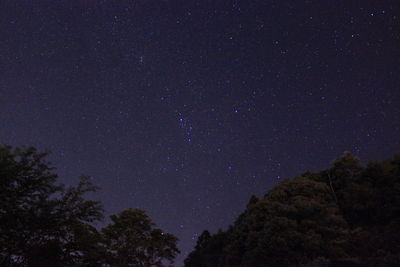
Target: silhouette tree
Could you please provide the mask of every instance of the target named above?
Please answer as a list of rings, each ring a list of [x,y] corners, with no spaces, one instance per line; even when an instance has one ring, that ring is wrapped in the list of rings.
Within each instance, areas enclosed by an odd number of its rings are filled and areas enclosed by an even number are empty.
[[[220,255],[224,252],[222,251],[227,243],[227,233],[220,230],[216,234],[212,235],[207,231],[204,231],[199,237],[194,251],[188,255],[188,256],[185,260],[185,265],[195,267],[213,267],[220,266],[221,260]]]
[[[57,177],[51,164],[45,160],[47,153],[39,153],[34,147],[22,148],[13,148],[9,146],[1,146],[0,151],[0,266],[57,266],[163,266],[171,264],[179,251],[176,246],[177,238],[157,228],[144,211],[131,209],[126,210],[117,215],[111,215],[113,223],[99,231],[91,224],[101,219],[103,210],[100,202],[86,199],[85,194],[99,189],[90,182],[90,177],[82,176],[77,186],[73,187],[66,187],[56,183]]]
[[[235,224],[231,242],[226,249],[226,266],[235,266],[239,265],[252,266],[277,266],[303,264],[318,256],[332,257],[345,256],[344,247],[346,243],[347,231],[347,226],[333,200],[327,185],[302,177],[298,177],[283,181],[267,194],[265,198],[250,206],[241,220]]]
[[[84,253],[77,244],[78,236],[75,234],[87,228],[87,223],[99,220],[103,214],[100,202],[83,199],[85,193],[96,190],[87,177],[82,177],[77,187],[73,187],[66,189],[61,185],[56,184],[57,176],[54,172],[54,168],[44,160],[48,153],[40,153],[33,147],[13,149],[9,146],[2,146],[0,152],[0,266],[16,264],[23,266],[49,266],[49,261],[51,266],[67,265],[79,262],[80,258],[84,258]]]
[[[263,266],[400,266],[400,234],[400,155],[396,155],[392,158],[381,162],[370,162],[367,166],[363,166],[358,158],[346,151],[341,157],[334,161],[331,168],[315,173],[307,172],[300,176],[282,181],[260,199],[252,196],[245,210],[227,231],[213,235],[209,234],[200,236],[198,244],[185,261],[186,267],[228,266],[232,267]],[[223,242],[219,242],[220,246],[216,246],[216,240],[223,235]]]
[[[176,246],[177,238],[170,234],[166,233],[160,229],[154,228],[155,224],[151,220],[144,211],[136,209],[128,209],[117,215],[111,215],[112,224],[102,229],[104,235],[107,252],[107,262],[113,266],[138,266],[136,267],[165,266],[168,261],[171,265],[175,257],[179,251]]]

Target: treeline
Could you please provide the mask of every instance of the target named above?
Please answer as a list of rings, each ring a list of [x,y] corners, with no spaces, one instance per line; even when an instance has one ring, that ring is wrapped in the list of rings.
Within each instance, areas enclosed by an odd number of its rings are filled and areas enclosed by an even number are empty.
[[[251,197],[246,209],[228,230],[211,234],[206,230],[199,236],[195,249],[185,260],[185,267],[229,267],[302,266],[400,266],[400,154],[381,162],[371,162],[364,167],[357,158],[346,152],[342,157],[334,161],[331,168],[317,173],[308,172],[294,178],[282,181],[262,198]]]
[[[141,266],[145,267],[156,266],[171,266],[175,257],[179,252],[176,245],[177,241],[176,237],[157,228],[143,210],[129,209],[111,217],[112,223],[100,230],[94,227],[94,223],[100,221],[103,216],[102,203],[84,198],[87,193],[97,190],[88,177],[81,177],[79,184],[75,187],[67,187],[57,183],[57,176],[54,169],[45,159],[47,153],[40,153],[34,148],[14,148],[7,146],[0,146],[0,266],[56,267],[61,266]]]
[[[194,250],[185,260],[185,267],[244,267],[279,266],[400,266],[400,154],[381,162],[370,162],[364,167],[357,158],[345,152],[342,157],[334,161],[331,168],[317,173],[308,172],[291,179],[284,180],[267,193],[263,198],[251,197],[246,209],[228,229],[214,234],[204,231],[199,237]],[[88,177],[82,177],[76,187],[67,187],[58,183],[55,169],[45,159],[48,153],[40,153],[34,148],[15,148],[0,145],[0,266],[49,266],[53,267],[64,266],[171,266],[178,252],[176,237],[157,228],[143,210],[129,209],[111,216],[111,223],[101,229],[94,227],[104,216],[101,202],[87,199],[86,194],[97,190]]]

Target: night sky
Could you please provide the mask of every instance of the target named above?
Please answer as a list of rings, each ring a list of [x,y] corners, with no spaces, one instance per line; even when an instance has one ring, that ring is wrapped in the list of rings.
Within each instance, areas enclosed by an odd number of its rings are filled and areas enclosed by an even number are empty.
[[[199,234],[206,228],[213,232],[219,228],[226,229],[244,209],[251,195],[261,196],[281,179],[329,167],[331,161],[347,150],[363,159],[382,159],[400,151],[400,2],[384,0],[368,1],[257,1],[182,0],[100,1],[10,1],[0,0],[0,144],[25,145],[52,151],[50,159],[58,170],[60,181],[69,185],[76,184],[81,173],[92,176],[94,183],[103,188],[93,196],[104,203],[107,216],[130,207],[144,209],[159,227],[176,235],[182,252],[176,265],[191,251]]]

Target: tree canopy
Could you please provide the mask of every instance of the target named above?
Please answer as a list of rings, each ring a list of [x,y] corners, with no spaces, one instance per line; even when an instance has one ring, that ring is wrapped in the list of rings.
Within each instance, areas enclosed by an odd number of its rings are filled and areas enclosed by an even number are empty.
[[[112,266],[135,266],[140,267],[161,266],[165,266],[168,261],[171,265],[175,256],[179,251],[176,246],[177,238],[170,234],[164,232],[160,229],[154,228],[154,224],[144,211],[136,209],[128,209],[117,215],[110,216],[113,223],[102,229],[108,248],[108,259]]]
[[[358,158],[347,152],[334,161],[329,169],[314,173],[308,172],[290,179],[283,180],[261,198],[251,197],[245,210],[227,230],[212,234],[206,230],[199,236],[194,251],[189,254],[185,261],[187,267],[327,266],[400,266],[400,154],[380,162],[369,162],[365,167]],[[76,186],[68,187],[58,183],[55,169],[46,161],[47,153],[40,153],[34,148],[14,148],[3,145],[0,149],[0,266],[144,266],[171,266],[178,252],[176,237],[158,228],[143,210],[128,209],[110,217],[111,223],[101,229],[94,227],[103,217],[102,203],[85,198],[86,194],[97,190],[88,176],[82,176]]]
[[[102,204],[98,201],[89,200],[85,198],[86,193],[95,191],[99,189],[91,183],[90,177],[82,176],[77,186],[73,187],[67,187],[57,183],[57,175],[54,168],[45,160],[48,153],[39,153],[34,147],[22,148],[13,148],[9,146],[1,146],[0,151],[0,266],[100,266],[147,266],[163,266],[164,262],[172,263],[178,251],[176,247],[177,238],[157,228],[144,211],[129,209],[111,217],[113,223],[98,231],[92,223],[99,222],[103,216]]]
[[[262,199],[251,198],[245,210],[228,230],[211,235],[207,230],[199,238],[195,249],[185,260],[186,267],[224,266],[344,266],[377,266],[396,266],[400,265],[400,182],[400,154],[381,162],[371,162],[364,167],[358,159],[346,151],[342,157],[334,161],[330,169],[315,173],[308,172],[294,178],[284,180],[272,189]]]

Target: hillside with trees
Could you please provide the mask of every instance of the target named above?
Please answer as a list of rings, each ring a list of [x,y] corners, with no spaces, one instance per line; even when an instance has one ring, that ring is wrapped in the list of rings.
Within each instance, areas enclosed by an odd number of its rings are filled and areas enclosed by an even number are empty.
[[[185,260],[185,267],[221,267],[295,266],[400,266],[400,154],[380,162],[370,162],[364,167],[359,159],[346,152],[342,157],[334,161],[331,168],[315,173],[308,172],[296,177],[281,182],[260,199],[252,196],[245,210],[229,229],[212,234],[205,230],[199,237],[195,249]]]

